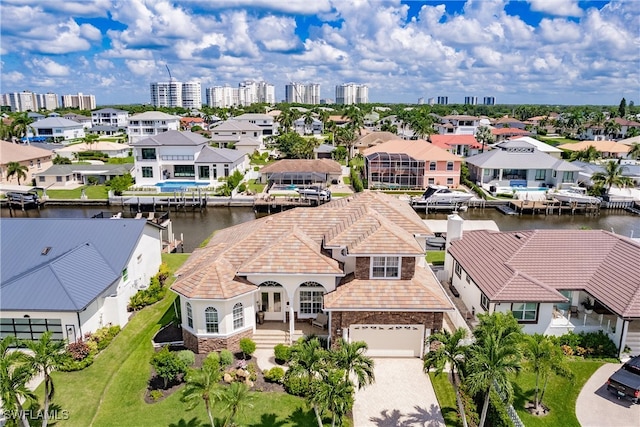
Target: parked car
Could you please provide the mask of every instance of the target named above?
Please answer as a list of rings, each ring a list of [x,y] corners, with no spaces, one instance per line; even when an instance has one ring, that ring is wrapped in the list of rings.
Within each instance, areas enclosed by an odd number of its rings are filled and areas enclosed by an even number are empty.
[[[607,389],[616,395],[618,399],[623,398],[630,400],[638,405],[640,397],[640,356],[636,356],[627,362],[617,371],[611,376],[607,382]]]

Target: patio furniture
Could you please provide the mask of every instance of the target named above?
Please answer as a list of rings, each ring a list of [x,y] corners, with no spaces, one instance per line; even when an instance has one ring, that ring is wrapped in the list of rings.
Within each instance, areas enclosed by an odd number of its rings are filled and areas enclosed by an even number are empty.
[[[312,326],[318,327],[322,329],[326,328],[328,324],[328,318],[327,314],[322,313],[318,313],[316,317],[312,322]]]
[[[578,315],[578,306],[573,305],[570,307],[570,311],[571,315]]]

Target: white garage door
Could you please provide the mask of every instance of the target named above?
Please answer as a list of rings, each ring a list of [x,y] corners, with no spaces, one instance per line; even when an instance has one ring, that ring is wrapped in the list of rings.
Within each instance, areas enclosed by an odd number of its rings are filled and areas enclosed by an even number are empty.
[[[358,341],[365,341],[368,345],[367,355],[371,357],[421,357],[424,337],[424,325],[351,325],[349,329],[349,338],[351,342]]]

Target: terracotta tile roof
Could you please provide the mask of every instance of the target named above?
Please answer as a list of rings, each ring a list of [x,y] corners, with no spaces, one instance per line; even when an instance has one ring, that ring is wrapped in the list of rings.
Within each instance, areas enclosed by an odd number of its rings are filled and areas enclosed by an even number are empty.
[[[587,149],[592,146],[599,152],[618,153],[624,154],[629,152],[631,147],[627,145],[619,143],[615,141],[582,141],[580,142],[563,144],[556,147],[563,150],[574,151],[581,151]]]
[[[234,268],[225,258],[220,258],[206,268],[192,269],[190,273],[183,278],[179,277],[177,281],[172,285],[171,289],[178,293],[193,299],[227,299],[257,290],[256,286],[244,279],[236,276]]]
[[[492,129],[491,130],[492,134],[497,136],[504,135],[530,135],[531,133],[529,131],[517,128],[494,128]]]
[[[365,134],[358,139],[355,144],[356,147],[367,147],[374,146],[387,141],[396,139],[399,137],[395,134],[388,132],[376,131]]]
[[[237,288],[237,275],[262,272],[267,273],[296,274],[310,273],[343,275],[342,265],[323,252],[323,242],[336,239],[334,243],[342,243],[355,253],[404,254],[420,255],[423,251],[413,236],[417,234],[429,234],[430,230],[408,204],[384,193],[366,191],[349,197],[335,200],[316,208],[298,208],[217,231],[205,248],[197,249],[177,273],[179,277],[171,288],[188,297],[208,293],[198,288],[207,286],[207,274],[219,277],[215,285],[228,283],[237,292],[246,290]],[[218,275],[221,271],[206,273],[217,265],[219,259],[230,266],[225,272],[226,280]],[[219,295],[222,291],[217,291],[213,294]]]
[[[7,164],[11,162],[19,162],[41,158],[49,158],[53,157],[53,153],[51,151],[23,144],[15,144],[8,141],[0,140],[0,164]]]
[[[476,139],[474,135],[431,135],[429,138],[432,144],[440,148],[447,150],[453,145],[467,145],[473,148],[481,148],[482,146]]]
[[[408,140],[396,139],[384,142],[376,146],[367,149],[362,152],[366,156],[372,154],[381,152],[392,153],[404,153],[418,160],[431,161],[461,161],[461,158],[424,140]]]
[[[477,285],[492,301],[552,301],[550,290],[584,290],[596,298],[613,311],[624,317],[640,317],[640,245],[629,239],[603,230],[533,230],[535,231],[503,232],[474,231],[463,234],[463,239],[452,242],[449,252],[463,267]]]
[[[282,159],[264,167],[259,171],[262,173],[308,172],[321,173],[327,173],[332,174],[337,173],[341,173],[341,167],[339,163],[330,159],[319,159],[315,160],[299,159]]]
[[[324,309],[329,310],[369,310],[380,311],[395,310],[430,311],[444,311],[453,310],[453,306],[433,274],[418,266],[412,280],[365,280],[355,279],[351,276],[333,292],[327,293],[324,297]]]

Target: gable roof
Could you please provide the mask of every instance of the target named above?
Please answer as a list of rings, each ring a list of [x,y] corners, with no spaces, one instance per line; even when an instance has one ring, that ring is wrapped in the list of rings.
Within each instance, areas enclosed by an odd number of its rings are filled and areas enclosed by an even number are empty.
[[[495,149],[478,154],[473,156],[467,157],[466,162],[480,168],[491,169],[513,168],[516,169],[548,169],[560,171],[580,171],[580,168],[570,163],[552,156],[536,149],[530,144],[524,141],[510,140],[505,142],[498,144]],[[529,148],[534,148],[532,152],[512,151],[507,149],[516,147]]]
[[[520,301],[543,302],[559,302],[567,300],[557,291],[562,290],[584,290],[596,298],[614,312],[623,317],[640,317],[640,265],[637,261],[640,257],[640,245],[630,239],[603,230],[535,230],[531,231],[507,232],[472,231],[464,234],[463,239],[452,242],[448,251],[462,266],[481,290],[493,301],[515,302]],[[479,252],[486,256],[478,257]]]
[[[83,125],[75,121],[67,119],[60,117],[47,117],[47,118],[39,120],[30,124],[29,126],[35,129],[58,128],[82,128]]]
[[[187,131],[170,130],[147,138],[142,139],[138,141],[130,143],[131,146],[196,146],[205,144],[210,140],[198,133]]]
[[[179,271],[180,276],[172,286],[172,290],[189,298],[210,293],[206,288],[223,286],[237,275],[255,273],[302,274],[327,274],[338,276],[343,274],[343,266],[326,252],[324,242],[331,242],[333,247],[343,246],[351,250],[371,253],[377,249],[379,254],[396,253],[397,249],[389,246],[391,241],[407,247],[407,252],[423,254],[417,242],[409,242],[415,234],[427,234],[429,230],[408,203],[399,203],[397,198],[382,193],[366,191],[347,198],[339,199],[315,208],[297,208],[217,231],[205,248],[196,249]],[[233,268],[220,282],[212,283],[210,274],[206,273],[223,257]],[[227,296],[246,290],[233,288],[225,290]]]
[[[210,147],[205,145],[196,158],[195,163],[233,163],[246,156],[245,154],[237,150],[231,149]]]
[[[142,235],[147,220],[122,219],[118,220],[104,219],[78,219],[4,218],[0,230],[2,249],[0,276],[0,310],[26,310],[80,311],[102,294],[119,279]],[[44,248],[50,248],[44,256]]]
[[[371,132],[362,136],[356,141],[355,146],[360,147],[367,147],[374,146],[387,141],[397,139],[398,137],[397,135],[390,132],[382,131],[374,131],[376,132]]]
[[[446,161],[462,161],[460,157],[455,155],[424,140],[412,140],[394,139],[382,143],[364,150],[363,154],[366,156],[377,153],[403,153],[408,155],[417,160],[431,161],[435,160]]]
[[[133,172],[134,167],[134,163],[126,163],[124,164],[113,164],[93,165],[73,164],[69,165],[65,164],[61,164],[53,165],[44,171],[35,173],[34,176],[61,176],[70,175],[76,173],[82,173],[86,175],[94,175],[98,174],[103,175],[114,175],[112,174],[122,175]]]
[[[32,145],[15,144],[4,140],[0,140],[0,164],[7,164],[11,162],[20,162],[40,158],[52,158],[52,151],[30,146]]]

